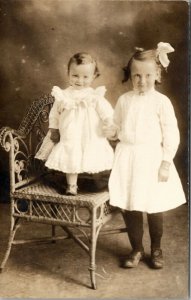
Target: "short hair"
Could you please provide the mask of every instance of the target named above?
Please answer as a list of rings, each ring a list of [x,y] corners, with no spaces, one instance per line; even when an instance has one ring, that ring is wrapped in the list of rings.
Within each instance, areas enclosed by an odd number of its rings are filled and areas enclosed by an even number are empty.
[[[135,52],[134,53],[130,59],[127,65],[123,68],[124,74],[124,78],[122,81],[123,83],[127,81],[131,78],[131,67],[134,60],[143,61],[150,60],[154,60],[159,71],[159,77],[157,81],[156,79],[156,83],[161,83],[161,76],[162,66],[158,58],[156,49],[146,50],[145,50],[142,48],[135,48]]]
[[[68,63],[68,72],[69,72],[71,64],[73,64],[73,63],[77,65],[85,64],[89,64],[91,63],[95,65],[95,69],[94,73],[96,76],[96,77],[100,76],[100,74],[97,64],[96,60],[89,54],[84,52],[79,52],[81,53],[77,53],[73,55],[70,59]]]

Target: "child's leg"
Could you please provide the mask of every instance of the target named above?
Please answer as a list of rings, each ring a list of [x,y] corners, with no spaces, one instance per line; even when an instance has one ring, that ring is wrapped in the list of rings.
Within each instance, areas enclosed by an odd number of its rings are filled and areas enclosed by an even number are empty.
[[[78,174],[76,173],[67,173],[66,176],[66,178],[68,186],[66,192],[66,194],[75,195],[77,194],[77,187],[78,189],[77,184]]]
[[[67,173],[66,176],[67,184],[73,185],[77,185],[78,174],[76,173]]]
[[[154,268],[158,269],[162,268],[164,264],[161,247],[161,241],[163,233],[163,213],[154,213],[152,214],[147,214],[149,229],[150,236],[151,240],[151,258],[152,264]]]
[[[144,254],[144,250],[142,241],[143,239],[143,213],[138,211],[127,211],[123,212],[123,217],[127,227],[127,231],[131,245],[133,250],[127,259],[123,262],[123,267],[129,268],[136,267],[141,259],[143,258]]]
[[[127,230],[130,242],[133,249],[133,250],[138,251],[144,251],[142,242],[143,236],[143,213],[138,211],[125,211],[123,214],[124,220],[126,224],[127,228]]]
[[[161,240],[163,233],[163,213],[155,213],[151,214],[147,214],[148,223],[149,227],[149,231],[151,240],[151,249],[160,249],[161,245]]]

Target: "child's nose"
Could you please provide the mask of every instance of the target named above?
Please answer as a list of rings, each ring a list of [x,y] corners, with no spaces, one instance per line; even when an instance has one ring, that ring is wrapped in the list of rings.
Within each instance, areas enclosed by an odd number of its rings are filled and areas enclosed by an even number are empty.
[[[83,78],[78,78],[78,84],[82,84],[83,82]]]
[[[146,80],[145,76],[141,76],[140,79],[140,83],[143,84],[144,84]]]

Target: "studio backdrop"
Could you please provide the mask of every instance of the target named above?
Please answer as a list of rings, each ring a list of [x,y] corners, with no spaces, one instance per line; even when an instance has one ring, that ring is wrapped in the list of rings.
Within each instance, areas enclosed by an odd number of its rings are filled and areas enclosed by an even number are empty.
[[[57,85],[64,89],[68,85],[67,72],[67,64],[69,59],[73,54],[83,51],[88,52],[96,58],[100,70],[101,76],[95,80],[94,86],[105,85],[107,90],[106,97],[114,107],[119,96],[130,88],[127,84],[122,84],[123,74],[122,68],[125,66],[133,52],[135,47],[151,48],[156,47],[158,42],[169,42],[176,51],[169,55],[170,63],[167,73],[163,74],[162,84],[157,87],[159,91],[166,94],[172,101],[178,121],[181,137],[181,142],[176,156],[175,163],[181,177],[184,189],[187,195],[188,169],[188,90],[189,83],[188,70],[188,31],[189,9],[188,3],[184,1],[111,1],[97,0],[93,1],[75,0],[0,0],[0,18],[1,22],[0,31],[0,80],[1,84],[0,89],[0,127],[5,126],[17,128],[28,106],[36,99],[44,94],[50,93],[53,86]],[[6,154],[0,149],[0,201],[7,201],[8,187],[8,159]]]

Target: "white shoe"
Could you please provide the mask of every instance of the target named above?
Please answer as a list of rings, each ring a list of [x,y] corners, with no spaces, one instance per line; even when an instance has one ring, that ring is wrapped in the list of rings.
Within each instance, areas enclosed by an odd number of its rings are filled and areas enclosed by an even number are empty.
[[[69,195],[77,195],[77,192],[78,186],[74,184],[75,185],[68,184],[66,191],[66,194]]]

